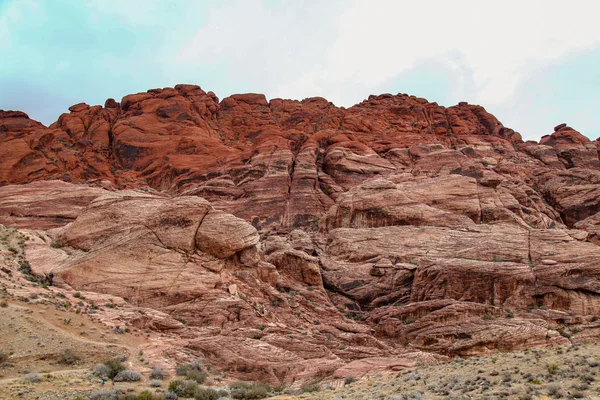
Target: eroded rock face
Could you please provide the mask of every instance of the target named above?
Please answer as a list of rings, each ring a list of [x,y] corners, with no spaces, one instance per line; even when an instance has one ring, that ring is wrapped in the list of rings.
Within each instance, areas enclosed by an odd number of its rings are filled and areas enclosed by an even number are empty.
[[[28,256],[34,269],[46,274],[53,272],[57,285],[117,296],[139,311],[119,315],[123,323],[164,331],[167,338],[158,348],[164,353],[192,352],[227,371],[248,380],[289,381],[319,375],[345,376],[403,368],[449,356],[558,345],[600,338],[600,240],[600,196],[599,145],[563,123],[539,142],[526,142],[481,107],[462,103],[449,109],[410,95],[376,95],[348,109],[339,108],[319,97],[297,101],[266,98],[258,94],[235,95],[219,101],[215,95],[188,84],[108,100],[104,107],[78,104],[47,128],[19,112],[0,112],[0,189],[0,223],[43,230],[64,247],[31,246]]]

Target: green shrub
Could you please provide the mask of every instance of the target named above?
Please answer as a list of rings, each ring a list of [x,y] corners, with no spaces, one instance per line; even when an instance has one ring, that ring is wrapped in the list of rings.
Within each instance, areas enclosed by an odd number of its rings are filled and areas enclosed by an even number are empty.
[[[345,385],[348,385],[356,381],[356,378],[352,377],[354,376],[348,375],[350,376],[346,376],[344,380]]]
[[[138,400],[153,400],[153,396],[151,392],[147,390],[145,390],[138,394],[137,399]]]
[[[278,393],[282,393],[286,388],[286,385],[284,384],[277,384],[272,388],[274,392]]]
[[[320,384],[312,382],[314,383],[304,383],[301,387],[302,392],[307,393],[317,392],[321,390]]]
[[[251,400],[262,399],[266,398],[271,390],[267,384],[261,383],[235,382],[230,385],[231,393],[231,397],[235,399],[247,400]]]
[[[103,363],[97,364],[94,368],[94,375],[102,378],[113,379],[120,372],[126,370],[120,360],[114,359],[109,359]]]
[[[194,396],[193,396],[195,400],[217,400],[221,397],[218,392],[211,388],[197,388],[194,393]]]
[[[570,336],[572,335],[563,329],[559,329],[558,331],[560,335],[568,339],[568,338],[572,337]]]
[[[190,371],[186,374],[186,375],[189,380],[192,380],[200,384],[201,384],[205,381],[208,376],[207,372],[202,372],[194,370]]]
[[[181,381],[183,380],[176,380],[170,382],[168,387],[169,391],[173,392],[181,397],[194,397],[194,394],[198,388],[198,384],[194,381],[190,380]]]

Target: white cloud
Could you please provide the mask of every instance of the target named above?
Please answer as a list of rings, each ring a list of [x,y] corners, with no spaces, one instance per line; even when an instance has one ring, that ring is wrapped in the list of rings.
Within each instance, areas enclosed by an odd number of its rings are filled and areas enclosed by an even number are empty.
[[[339,105],[350,106],[385,86],[395,78],[417,66],[424,59],[451,68],[458,82],[452,82],[451,92],[444,97],[455,103],[464,100],[499,109],[508,109],[506,102],[513,100],[520,83],[537,68],[542,68],[600,44],[600,31],[597,24],[600,2],[573,0],[568,3],[554,0],[504,0],[500,2],[473,0],[431,0],[426,2],[391,0],[356,0],[352,2],[328,3],[327,8],[317,3],[284,3],[285,7],[269,8],[259,1],[239,1],[211,8],[204,26],[182,47],[177,61],[186,64],[222,63],[227,66],[231,79],[252,82],[257,89],[273,97],[301,98],[318,95],[325,97]]]

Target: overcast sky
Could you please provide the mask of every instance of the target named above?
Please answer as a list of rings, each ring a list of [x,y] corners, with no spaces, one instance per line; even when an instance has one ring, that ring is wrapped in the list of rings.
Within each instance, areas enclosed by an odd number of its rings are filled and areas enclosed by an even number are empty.
[[[182,83],[194,83],[222,98],[235,93],[262,92],[270,99],[278,97],[299,99],[320,95],[340,106],[352,106],[374,93],[410,93],[447,106],[463,101],[481,105],[526,138],[536,140],[564,121],[592,139],[600,137],[600,2],[593,0],[446,1],[274,0],[205,1],[163,0],[0,0],[0,109],[19,109],[48,125],[74,103],[103,104],[104,99]]]

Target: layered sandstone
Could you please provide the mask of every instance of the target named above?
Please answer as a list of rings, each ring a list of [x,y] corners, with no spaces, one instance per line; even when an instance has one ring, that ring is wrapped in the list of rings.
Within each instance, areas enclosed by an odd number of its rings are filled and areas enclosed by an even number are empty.
[[[182,348],[247,379],[291,380],[326,374],[340,376],[407,367],[441,357],[564,344],[574,340],[597,340],[600,334],[600,247],[600,196],[599,145],[563,123],[539,142],[525,141],[481,107],[464,103],[447,108],[410,95],[376,95],[346,110],[318,97],[297,101],[266,98],[257,94],[235,95],[222,100],[196,86],[180,85],[107,101],[104,107],[78,104],[47,128],[19,112],[0,112],[0,224],[43,230],[62,246],[31,246],[28,256],[35,271],[53,273],[55,285],[114,296],[138,311],[121,315],[121,322],[166,332],[161,352],[175,356]]]

